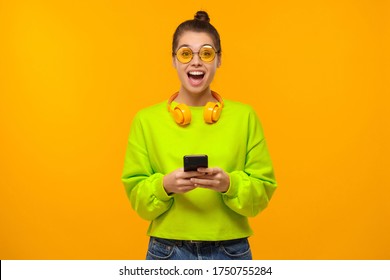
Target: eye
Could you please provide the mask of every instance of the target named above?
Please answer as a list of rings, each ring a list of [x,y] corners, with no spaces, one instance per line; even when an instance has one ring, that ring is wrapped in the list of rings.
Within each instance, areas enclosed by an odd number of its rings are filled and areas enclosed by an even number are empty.
[[[184,51],[180,54],[184,57],[188,57],[191,56],[191,52],[189,51]]]
[[[212,52],[208,50],[203,50],[201,53],[202,56],[204,57],[208,57],[212,56]]]
[[[180,50],[179,49],[178,54],[184,58],[190,58],[192,56],[192,52],[191,50],[187,48],[184,48]]]

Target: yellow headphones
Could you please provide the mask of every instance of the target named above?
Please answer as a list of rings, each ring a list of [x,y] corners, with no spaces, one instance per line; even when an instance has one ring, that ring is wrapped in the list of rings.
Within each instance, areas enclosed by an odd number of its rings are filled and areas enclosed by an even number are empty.
[[[189,108],[186,104],[177,104],[172,110],[171,105],[172,101],[178,96],[178,92],[170,97],[167,104],[168,112],[170,112],[177,124],[184,126],[191,122],[191,112]],[[220,103],[213,102],[209,102],[205,105],[204,110],[204,119],[206,123],[212,124],[218,121],[220,117],[222,109],[224,105],[223,99],[216,92],[212,91],[212,96]]]

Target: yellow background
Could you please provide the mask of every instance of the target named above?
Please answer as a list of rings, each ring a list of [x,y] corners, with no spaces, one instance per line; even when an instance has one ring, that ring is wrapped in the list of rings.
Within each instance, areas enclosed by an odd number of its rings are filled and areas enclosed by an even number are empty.
[[[179,23],[191,18],[197,9],[205,9],[222,36],[223,61],[212,87],[226,99],[233,99],[252,104],[262,121],[275,167],[279,187],[268,209],[250,221],[256,233],[251,239],[254,259],[390,259],[389,110],[390,79],[389,30],[390,7],[388,1],[356,0],[237,1],[233,3],[222,1],[73,1],[5,0],[0,3],[0,259],[143,259],[147,248],[147,222],[140,219],[131,208],[120,180],[130,123],[137,110],[167,99],[180,86],[170,58],[172,34]]]

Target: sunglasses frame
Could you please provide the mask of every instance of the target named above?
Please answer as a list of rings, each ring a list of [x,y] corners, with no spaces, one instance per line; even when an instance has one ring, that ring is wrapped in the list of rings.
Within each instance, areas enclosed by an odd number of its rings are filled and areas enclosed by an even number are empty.
[[[183,46],[181,47],[175,52],[173,54],[179,62],[183,64],[187,64],[193,60],[195,54],[198,54],[199,58],[204,62],[209,63],[211,63],[220,52],[221,51],[216,51],[214,47],[208,44],[206,44],[202,46],[201,47],[198,52],[194,52],[191,48],[187,46]],[[187,62],[182,62],[178,57],[178,52],[183,48],[187,49],[191,51],[191,57],[189,61]],[[210,49],[212,49],[214,52],[214,57],[209,61],[204,60],[199,54],[202,50],[203,48]]]

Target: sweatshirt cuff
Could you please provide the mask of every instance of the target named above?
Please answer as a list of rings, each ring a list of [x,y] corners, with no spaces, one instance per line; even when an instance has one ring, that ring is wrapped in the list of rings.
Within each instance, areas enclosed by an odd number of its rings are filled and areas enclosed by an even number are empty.
[[[163,186],[163,176],[162,176],[158,178],[157,178],[154,184],[155,184],[154,194],[156,197],[157,198],[162,201],[167,201],[173,198],[171,197],[173,196],[169,196],[166,192]]]
[[[230,184],[228,190],[224,193],[222,194],[225,196],[232,197],[236,197],[238,192],[238,190],[236,182],[240,181],[239,180],[239,175],[234,173],[230,173],[229,175],[230,179]]]

